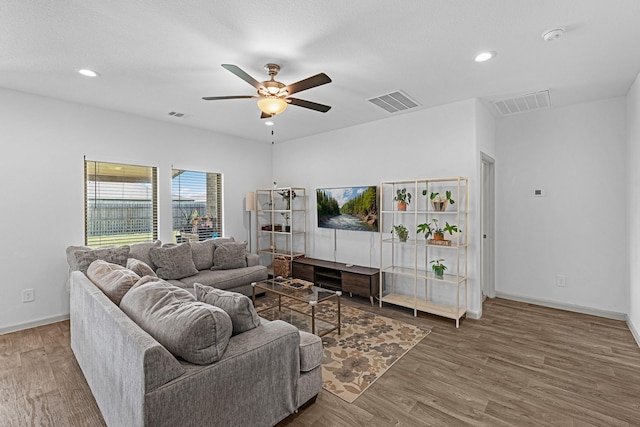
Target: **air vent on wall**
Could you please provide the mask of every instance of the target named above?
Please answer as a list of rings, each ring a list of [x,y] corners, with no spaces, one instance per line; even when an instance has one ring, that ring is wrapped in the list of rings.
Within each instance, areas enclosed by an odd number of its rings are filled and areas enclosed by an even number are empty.
[[[368,101],[391,113],[410,109],[420,106],[417,102],[413,100],[407,95],[400,91],[397,91],[371,99]]]
[[[505,116],[542,109],[550,107],[550,99],[549,90],[546,90],[537,92],[492,102],[499,114]]]

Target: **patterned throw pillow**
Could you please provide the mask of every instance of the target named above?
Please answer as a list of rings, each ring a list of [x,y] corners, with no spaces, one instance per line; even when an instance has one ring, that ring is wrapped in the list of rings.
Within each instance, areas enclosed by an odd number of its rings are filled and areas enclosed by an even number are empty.
[[[180,279],[198,274],[198,271],[193,261],[191,249],[189,245],[184,243],[179,245],[170,247],[155,247],[150,249],[150,255],[153,262],[157,267],[156,272],[157,276],[165,280],[176,279]]]
[[[195,265],[198,270],[206,270],[211,268],[213,264],[213,257],[215,246],[215,241],[212,239],[208,239],[200,242],[190,242],[188,243],[191,248],[192,253],[192,257]]]
[[[124,246],[112,247],[84,250],[80,249],[73,252],[75,260],[75,269],[79,270],[86,274],[87,270],[91,263],[97,260],[102,260],[123,266],[126,266],[130,251],[130,247],[126,245]]]
[[[260,320],[251,300],[246,296],[239,293],[226,291],[203,285],[195,282],[194,287],[197,300],[220,308],[226,312],[231,319],[233,327],[233,331],[232,335],[236,335],[257,327],[260,325]]]
[[[232,269],[245,267],[247,266],[246,259],[246,242],[228,242],[216,247],[214,254],[214,261],[212,270],[221,269]]]

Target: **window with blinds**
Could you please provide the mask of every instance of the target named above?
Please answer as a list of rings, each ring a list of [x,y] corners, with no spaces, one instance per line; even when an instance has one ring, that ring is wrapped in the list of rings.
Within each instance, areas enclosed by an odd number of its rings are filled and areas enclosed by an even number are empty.
[[[212,173],[172,169],[173,228],[176,244],[188,241],[197,241],[209,238],[222,236],[222,175],[218,173]]]
[[[85,160],[85,245],[92,247],[100,247],[150,241],[157,240],[157,171],[155,167],[150,167],[92,161]]]

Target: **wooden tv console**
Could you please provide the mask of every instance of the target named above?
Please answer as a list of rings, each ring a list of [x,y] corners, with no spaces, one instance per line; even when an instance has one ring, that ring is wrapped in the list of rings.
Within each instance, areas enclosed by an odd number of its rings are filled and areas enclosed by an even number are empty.
[[[332,290],[340,290],[343,292],[349,292],[351,296],[354,294],[370,298],[372,306],[374,305],[374,296],[378,295],[379,291],[379,269],[334,262],[311,258],[303,258],[294,259],[292,265],[292,277],[312,282],[318,286],[325,287]]]

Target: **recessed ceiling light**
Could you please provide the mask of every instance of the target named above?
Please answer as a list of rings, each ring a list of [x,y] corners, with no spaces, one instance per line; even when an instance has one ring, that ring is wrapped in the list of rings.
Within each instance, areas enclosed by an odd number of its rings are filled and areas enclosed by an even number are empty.
[[[85,68],[81,69],[78,69],[77,72],[82,75],[88,77],[95,77],[99,76],[99,73],[90,69],[86,69]]]
[[[266,121],[265,124],[267,126],[273,126],[274,124],[274,122],[272,121]]]
[[[493,51],[488,51],[486,52],[482,52],[477,55],[474,59],[476,62],[484,62],[489,60],[493,58],[497,55],[497,53]]]

